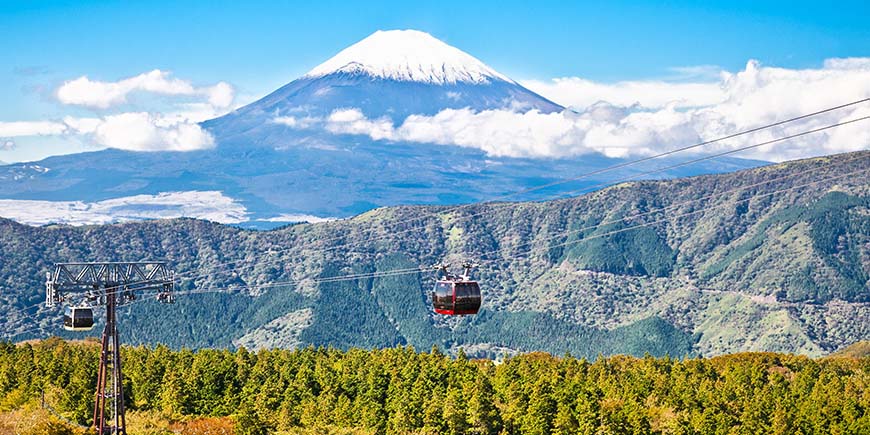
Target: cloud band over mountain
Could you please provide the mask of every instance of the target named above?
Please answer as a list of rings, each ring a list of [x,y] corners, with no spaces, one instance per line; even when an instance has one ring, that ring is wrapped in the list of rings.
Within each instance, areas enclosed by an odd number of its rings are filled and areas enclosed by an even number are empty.
[[[490,110],[446,109],[432,116],[413,115],[399,121],[387,117],[367,118],[356,108],[338,109],[319,123],[328,131],[338,134],[362,134],[377,140],[420,142],[478,148],[493,156],[528,157],[565,157],[597,152],[612,157],[649,155],[679,146],[728,134],[864,98],[870,97],[870,58],[828,59],[821,69],[789,69],[763,66],[757,61],[749,61],[744,70],[736,73],[721,72],[718,82],[675,83],[654,81],[601,84],[577,78],[559,79],[549,82],[523,82],[532,89],[557,102],[575,107],[560,113],[518,112],[507,110]],[[756,150],[747,156],[774,161],[862,149],[870,147],[870,132],[862,125],[850,125],[831,131]],[[794,127],[776,129],[715,145],[721,149],[743,146],[796,132],[870,115],[870,103],[825,114]],[[293,128],[313,128],[312,119],[299,120],[284,118],[281,122]]]
[[[647,80],[601,83],[578,77],[519,81],[521,85],[569,109],[563,111],[539,110],[510,102],[496,106],[466,107],[475,100],[438,108],[428,113],[409,111],[400,116],[390,111],[374,115],[351,102],[314,114],[277,112],[259,121],[299,130],[321,130],[338,135],[363,135],[378,141],[427,143],[480,149],[491,156],[545,158],[571,157],[594,153],[617,158],[649,155],[691,143],[714,138],[870,96],[870,58],[827,59],[820,68],[792,69],[765,66],[750,60],[742,71],[732,73],[709,66],[675,68],[672,80]],[[208,86],[196,86],[165,71],[155,70],[112,82],[92,80],[85,75],[65,82],[55,91],[56,100],[64,105],[85,107],[98,112],[93,117],[67,116],[60,120],[0,122],[0,138],[6,150],[14,148],[16,136],[76,136],[94,148],[115,148],[136,151],[186,151],[212,148],[221,142],[198,123],[226,114],[234,102],[235,89],[224,81]],[[318,78],[330,74],[367,74],[374,80],[418,81],[436,86],[465,82],[481,85],[509,79],[470,56],[420,31],[378,32],[338,54],[305,76]],[[868,148],[870,132],[858,124],[760,149],[742,156],[775,161]],[[717,145],[721,149],[736,147],[866,115],[870,105],[861,105],[813,118],[799,126],[770,130]],[[142,110],[132,102],[135,95],[152,95],[172,102],[158,110]],[[456,101],[463,93],[445,88],[443,101]],[[427,57],[420,55],[420,47],[428,47],[439,54]],[[449,69],[437,68],[442,57],[451,61]]]

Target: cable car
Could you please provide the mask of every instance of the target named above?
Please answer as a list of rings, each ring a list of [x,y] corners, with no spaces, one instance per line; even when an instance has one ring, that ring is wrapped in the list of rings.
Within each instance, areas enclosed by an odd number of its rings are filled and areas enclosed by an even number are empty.
[[[432,304],[436,313],[447,315],[470,315],[477,314],[480,308],[482,300],[479,284],[469,278],[471,269],[478,265],[465,262],[462,266],[465,272],[461,275],[455,275],[449,272],[447,265],[438,265],[433,268],[442,272],[442,276],[436,282],[432,294]]]
[[[72,331],[88,331],[92,329],[94,325],[93,309],[91,307],[83,306],[67,306],[64,310],[64,317],[63,326],[65,330]]]

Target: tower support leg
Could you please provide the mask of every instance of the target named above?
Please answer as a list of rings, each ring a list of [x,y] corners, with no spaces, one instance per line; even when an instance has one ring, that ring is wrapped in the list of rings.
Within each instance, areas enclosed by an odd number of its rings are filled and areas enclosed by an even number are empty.
[[[120,292],[116,290],[106,290],[106,322],[102,337],[99,375],[98,379],[94,413],[94,426],[99,435],[126,435],[126,429],[122,372],[121,371],[120,344],[118,335],[116,313],[116,303]]]

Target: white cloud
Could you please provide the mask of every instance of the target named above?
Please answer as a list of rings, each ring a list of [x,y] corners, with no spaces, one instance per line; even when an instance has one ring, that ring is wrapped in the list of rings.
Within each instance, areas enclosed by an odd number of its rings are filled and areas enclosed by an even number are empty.
[[[0,216],[31,225],[42,225],[52,223],[61,223],[73,225],[101,224],[136,220],[187,217],[203,219],[221,223],[240,223],[248,220],[246,207],[218,191],[184,191],[162,193],[155,195],[140,195],[117,198],[96,202],[68,201],[0,200]]]
[[[569,111],[546,114],[532,110],[524,113],[501,110],[475,112],[469,109],[446,109],[433,116],[411,115],[397,129],[387,120],[368,121],[358,110],[345,110],[328,118],[326,128],[335,133],[366,134],[375,139],[455,145],[481,149],[492,156],[535,157],[558,157],[599,152],[612,157],[623,157],[638,151],[646,151],[647,144],[659,142],[693,141],[698,137],[691,132],[680,128],[685,115],[671,108],[653,113],[633,113],[623,116],[620,109],[599,104],[587,113],[578,114]],[[621,115],[614,120],[614,114]]]
[[[68,116],[63,119],[63,122],[67,128],[78,134],[94,134],[99,126],[103,124],[104,120],[101,118],[77,118]],[[63,133],[70,133],[66,129]]]
[[[391,140],[394,139],[393,124],[389,118],[383,117],[372,120],[367,119],[359,109],[353,108],[337,110],[331,113],[326,122],[326,129],[332,133],[351,134],[364,134],[369,136],[376,140],[387,139]]]
[[[61,122],[0,122],[0,136],[12,137],[42,135],[82,135],[90,138],[93,145],[100,147],[105,147],[136,151],[189,151],[214,147],[214,138],[198,125],[178,116],[167,117],[162,115],[143,112],[132,112],[105,116],[100,118],[83,118],[67,117]]]
[[[611,85],[599,84],[581,79],[559,79],[550,84],[556,91],[550,97],[563,105],[567,102],[554,96],[561,95],[578,110],[544,114],[534,111],[522,113],[505,110],[481,111],[446,109],[432,116],[411,115],[396,128],[389,118],[367,119],[360,110],[352,108],[337,110],[323,122],[327,131],[342,134],[365,134],[376,140],[406,141],[465,146],[480,149],[491,155],[527,157],[563,157],[598,152],[615,157],[648,155],[706,139],[710,139],[864,98],[870,97],[870,58],[828,59],[822,68],[797,70],[761,66],[757,61],[750,61],[744,70],[736,73],[722,73],[719,81],[714,83],[625,82]],[[858,123],[766,147],[740,155],[774,161],[870,148],[870,130],[867,123]],[[777,128],[706,147],[704,151],[728,149],[773,139],[784,135],[870,115],[870,102],[822,115],[800,123]]]
[[[189,151],[213,147],[214,141],[211,135],[196,124],[183,122],[179,123],[167,122],[159,116],[155,116],[149,113],[139,112],[106,116],[97,123],[92,123],[92,119],[86,119],[84,128],[77,132],[91,135],[98,144],[106,147],[137,151]]]
[[[273,118],[272,122],[286,126],[295,129],[308,129],[320,123],[322,119],[316,117],[306,116],[302,117],[286,116],[281,116]]]
[[[854,57],[850,58],[836,58],[826,59],[824,63],[824,68],[832,70],[836,69],[845,70],[866,69],[870,68],[870,58],[864,57]]]
[[[499,110],[486,111],[475,113],[467,109],[445,110],[433,116],[412,115],[408,117],[405,121],[395,132],[394,137],[402,140],[448,144],[479,148],[494,156],[534,156],[553,157],[559,153],[560,144],[564,144],[566,139],[583,132],[576,131],[571,113],[542,114],[536,111],[522,113]]]
[[[327,217],[321,217],[304,214],[281,214],[276,216],[268,218],[258,219],[257,220],[262,222],[289,223],[298,223],[302,222],[311,223],[317,223],[333,221],[339,218]]]
[[[14,122],[0,122],[0,137],[36,136],[47,135],[56,135],[61,134],[66,130],[66,126],[62,123],[47,121],[16,121]]]
[[[227,108],[231,106],[234,100],[235,92],[232,86],[225,82],[219,82],[219,83],[211,87],[204,89],[205,94],[208,98],[208,102],[213,106],[220,108]]]
[[[14,141],[10,139],[0,139],[0,151],[10,151],[14,149],[15,149],[16,145]]]
[[[728,98],[718,82],[679,83],[660,81],[629,81],[613,83],[601,83],[576,77],[567,77],[543,81],[529,80],[521,82],[523,86],[561,105],[583,108],[598,102],[605,102],[622,106],[638,105],[647,108],[659,108],[671,105],[678,107],[697,107],[720,103]]]
[[[79,105],[101,110],[93,117],[66,116],[61,120],[0,122],[0,137],[12,138],[26,136],[76,136],[88,148],[114,148],[136,151],[187,151],[211,148],[214,144],[214,138],[197,123],[225,114],[234,103],[234,89],[228,83],[220,82],[212,86],[195,87],[188,81],[170,77],[170,73],[158,70],[153,71],[115,82],[92,81],[86,76],[65,82],[57,91],[57,99],[66,104]],[[166,96],[185,97],[184,101],[162,102],[162,110],[152,111],[127,111],[109,110],[113,106],[124,103],[132,92],[147,92]],[[191,101],[188,97],[194,97],[201,101]]]
[[[92,81],[86,75],[66,82],[58,88],[56,95],[59,101],[65,104],[82,106],[99,109],[106,109],[113,106],[126,103],[128,95],[134,92],[144,92],[172,96],[196,96],[205,98],[212,106],[225,108],[232,104],[234,93],[233,87],[224,82],[208,87],[195,87],[188,81],[170,77],[171,73],[158,69],[114,82]]]

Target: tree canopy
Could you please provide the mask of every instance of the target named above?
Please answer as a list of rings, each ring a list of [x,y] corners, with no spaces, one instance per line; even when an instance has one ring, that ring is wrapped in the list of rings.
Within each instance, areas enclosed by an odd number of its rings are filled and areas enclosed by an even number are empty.
[[[291,433],[451,434],[870,434],[870,358],[812,358],[774,353],[745,353],[712,358],[683,359],[617,356],[592,360],[538,353],[523,354],[500,362],[469,359],[461,352],[454,358],[436,349],[422,353],[408,346],[378,350],[310,348],[295,350],[171,350],[165,346],[145,347],[123,347],[124,382],[130,414],[169,422],[187,421],[190,428],[231,424],[237,434]],[[13,412],[45,395],[57,413],[80,423],[89,424],[99,349],[93,342],[73,343],[54,339],[24,344],[0,343],[0,411]]]

